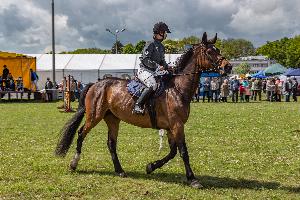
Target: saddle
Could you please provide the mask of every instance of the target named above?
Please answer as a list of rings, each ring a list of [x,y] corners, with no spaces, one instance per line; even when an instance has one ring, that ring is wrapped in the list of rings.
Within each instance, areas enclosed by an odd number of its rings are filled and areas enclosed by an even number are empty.
[[[158,81],[158,86],[154,93],[151,95],[145,103],[145,108],[148,110],[152,126],[153,129],[159,129],[157,126],[156,112],[155,107],[155,99],[159,97],[165,90],[165,82],[166,79],[163,75]],[[136,101],[138,97],[140,97],[141,94],[143,90],[146,86],[136,77],[133,79],[128,81],[127,88],[128,92],[133,96],[134,101]]]

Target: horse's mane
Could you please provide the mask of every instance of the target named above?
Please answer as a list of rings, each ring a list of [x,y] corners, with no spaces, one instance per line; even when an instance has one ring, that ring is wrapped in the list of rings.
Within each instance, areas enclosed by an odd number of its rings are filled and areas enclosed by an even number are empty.
[[[191,48],[189,49],[184,52],[183,53],[175,62],[176,71],[182,71],[185,67],[188,61],[191,57],[193,54],[193,49]]]

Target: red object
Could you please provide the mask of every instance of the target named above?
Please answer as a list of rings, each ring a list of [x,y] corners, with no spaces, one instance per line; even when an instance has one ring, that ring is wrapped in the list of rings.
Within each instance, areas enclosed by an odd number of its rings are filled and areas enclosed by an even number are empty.
[[[240,85],[239,89],[240,93],[244,93],[245,91],[245,90],[244,86]]]

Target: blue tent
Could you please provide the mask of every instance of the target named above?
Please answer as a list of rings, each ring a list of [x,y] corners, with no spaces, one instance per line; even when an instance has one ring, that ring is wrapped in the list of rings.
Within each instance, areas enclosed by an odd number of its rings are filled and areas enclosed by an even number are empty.
[[[260,71],[256,73],[251,75],[252,78],[266,78],[265,74],[263,70]]]
[[[300,76],[300,68],[296,69],[294,69],[284,74],[284,75],[289,76]]]
[[[221,76],[220,73],[212,72],[203,72],[202,74],[201,72],[201,77],[220,77]]]
[[[286,74],[294,70],[293,68],[288,68],[286,72],[282,74],[286,76]]]

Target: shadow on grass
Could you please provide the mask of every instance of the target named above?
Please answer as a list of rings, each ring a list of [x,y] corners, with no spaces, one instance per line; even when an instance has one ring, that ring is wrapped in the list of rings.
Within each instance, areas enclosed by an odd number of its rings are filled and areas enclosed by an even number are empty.
[[[225,177],[203,176],[197,176],[201,183],[204,187],[204,189],[220,188],[227,189],[225,188],[241,189],[264,190],[262,189],[277,190],[284,190],[290,192],[296,193],[300,193],[300,187],[281,186],[281,184],[277,182],[269,182],[254,180],[240,179],[236,179]],[[184,174],[172,173],[155,173],[148,175],[144,173],[136,172],[127,172],[128,177],[135,179],[152,180],[164,182],[168,183],[183,184],[187,185]],[[92,174],[111,176],[116,176],[116,174],[112,171],[80,170],[76,173],[81,175]]]

